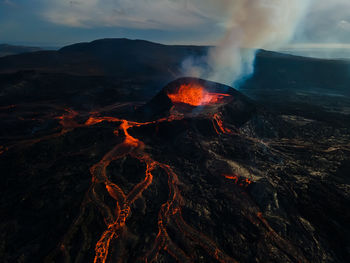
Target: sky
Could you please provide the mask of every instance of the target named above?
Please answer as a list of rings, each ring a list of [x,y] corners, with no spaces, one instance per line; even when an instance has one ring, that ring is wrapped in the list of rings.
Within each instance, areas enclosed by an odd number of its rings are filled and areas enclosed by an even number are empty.
[[[169,44],[214,44],[223,37],[227,29],[231,10],[225,8],[228,2],[236,0],[29,0],[0,0],[0,43],[42,46],[62,46],[78,42],[84,42],[102,38],[121,38],[142,39]],[[350,0],[312,0],[305,14],[298,24],[292,38],[290,38],[287,46],[295,48],[320,48],[324,47],[341,48],[350,48]],[[248,5],[250,0],[244,0]],[[278,0],[288,2],[293,0]],[[258,0],[262,2],[267,0]]]

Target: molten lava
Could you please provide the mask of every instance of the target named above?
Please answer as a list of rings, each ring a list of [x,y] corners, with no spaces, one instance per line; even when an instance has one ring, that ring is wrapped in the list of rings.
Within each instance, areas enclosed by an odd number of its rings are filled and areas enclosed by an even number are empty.
[[[129,217],[131,217],[133,205],[153,183],[153,171],[158,168],[164,171],[168,181],[168,198],[160,207],[157,220],[158,234],[150,241],[154,244],[142,255],[142,262],[154,262],[162,251],[166,252],[178,262],[194,262],[193,256],[176,244],[168,233],[169,225],[175,226],[179,233],[186,242],[190,242],[193,249],[200,247],[214,260],[221,263],[236,263],[237,261],[222,251],[214,241],[185,222],[182,216],[182,207],[184,202],[179,187],[181,183],[174,169],[169,165],[153,159],[151,154],[145,152],[146,146],[144,142],[132,136],[130,129],[143,126],[159,124],[163,122],[170,122],[183,119],[185,115],[178,113],[173,113],[169,116],[148,122],[137,122],[110,116],[99,116],[99,112],[89,112],[89,118],[83,123],[78,122],[79,113],[71,109],[64,109],[64,114],[54,117],[62,127],[59,132],[36,139],[30,140],[30,144],[44,140],[61,136],[77,128],[88,127],[104,122],[112,122],[117,124],[113,134],[124,139],[119,144],[115,145],[96,163],[90,168],[91,178],[91,185],[81,206],[81,211],[59,246],[59,252],[69,261],[70,243],[83,218],[88,203],[92,203],[98,208],[105,222],[105,228],[95,246],[95,252],[94,263],[110,263],[113,252],[113,244],[116,240],[123,241],[123,234],[126,230]],[[112,181],[107,172],[107,168],[114,161],[127,156],[132,157],[145,164],[144,178],[134,185],[128,193],[124,192],[122,188]],[[181,85],[177,94],[167,94],[176,103],[184,103],[195,106],[221,103],[224,98],[230,96],[226,94],[211,93],[199,85]],[[215,114],[211,117],[217,134],[232,134],[232,131],[224,126],[221,115]],[[244,181],[234,175],[222,175],[229,179],[234,180],[236,184],[247,187],[250,183],[249,179]],[[109,195],[114,201],[109,203],[105,202],[105,194]],[[0,154],[7,150],[5,146],[0,146]],[[50,258],[47,262],[53,262]]]
[[[232,180],[233,180],[235,184],[236,184],[242,187],[247,187],[253,182],[250,179],[241,177],[239,175],[235,174],[223,174],[221,175],[227,179]]]
[[[145,152],[146,146],[144,142],[132,136],[129,129],[150,125],[157,125],[163,122],[170,122],[183,119],[184,114],[173,113],[169,116],[148,122],[137,122],[115,117],[105,116],[99,116],[99,112],[90,112],[89,117],[83,124],[75,120],[79,113],[70,109],[65,109],[65,114],[55,117],[63,128],[60,132],[30,141],[34,143],[42,140],[60,136],[77,128],[92,126],[104,122],[113,122],[118,124],[113,134],[124,139],[119,144],[115,145],[96,163],[90,168],[91,178],[91,185],[81,206],[81,211],[69,230],[64,237],[59,247],[59,252],[69,261],[70,243],[83,218],[88,203],[92,203],[98,208],[104,220],[106,226],[95,246],[95,252],[94,263],[103,263],[110,262],[113,251],[112,246],[116,240],[123,241],[123,234],[126,230],[128,220],[132,213],[133,205],[153,183],[153,171],[158,168],[164,171],[168,181],[168,198],[161,206],[158,213],[158,233],[152,241],[153,245],[142,257],[143,262],[152,262],[156,260],[161,251],[165,251],[178,262],[193,262],[193,256],[176,244],[168,233],[169,225],[173,224],[178,230],[183,239],[191,243],[193,249],[200,247],[217,262],[224,263],[233,263],[238,262],[222,251],[214,241],[185,222],[182,216],[182,207],[184,202],[179,187],[181,183],[174,169],[169,165],[153,159],[151,154]],[[144,177],[127,193],[119,186],[111,180],[107,173],[107,167],[114,161],[127,156],[134,158],[145,165]],[[226,97],[231,95],[214,93],[210,93],[198,85],[182,85],[176,94],[169,94],[169,98],[176,102],[186,103],[195,106],[219,103]],[[219,113],[212,116],[214,127],[218,133],[231,134],[231,129],[225,128]],[[245,187],[251,184],[249,180],[244,181],[234,175],[221,175],[234,181],[238,184]],[[106,193],[115,201],[107,204],[104,199]],[[4,146],[0,146],[0,154],[7,150]]]
[[[202,106],[215,104],[220,103],[222,103],[224,98],[231,96],[227,94],[217,93],[212,93],[208,92],[205,88],[197,84],[184,84],[180,86],[180,87],[177,91],[177,93],[169,93],[167,94],[173,103],[181,103],[188,104],[192,106]]]
[[[233,131],[229,129],[224,127],[223,121],[220,115],[218,114],[214,114],[212,117],[213,126],[217,134],[220,134],[220,130],[223,134],[233,134]]]
[[[170,165],[153,159],[152,155],[146,152],[147,148],[144,142],[132,136],[131,128],[151,125],[155,125],[157,131],[159,123],[185,119],[183,114],[171,112],[170,116],[147,122],[137,122],[110,116],[100,116],[98,111],[89,113],[89,117],[85,123],[80,123],[76,120],[80,113],[70,109],[65,109],[64,115],[54,117],[63,128],[59,132],[23,142],[27,143],[33,143],[61,136],[77,128],[92,126],[104,122],[116,122],[116,129],[112,132],[123,139],[119,144],[115,145],[96,163],[90,168],[91,178],[91,185],[81,206],[80,212],[70,229],[64,237],[59,247],[59,251],[65,258],[65,262],[70,262],[70,243],[82,222],[88,204],[93,203],[99,210],[106,226],[95,246],[95,252],[94,263],[103,263],[112,262],[113,244],[117,239],[123,243],[128,220],[132,215],[134,204],[153,183],[153,173],[157,168],[163,170],[168,182],[168,199],[159,207],[157,223],[158,233],[151,241],[154,245],[139,259],[145,262],[154,262],[162,251],[166,252],[178,262],[195,262],[196,256],[189,252],[198,249],[203,249],[212,259],[206,259],[222,263],[237,263],[235,259],[228,255],[212,240],[207,236],[188,224],[182,216],[182,209],[184,202],[179,186],[183,185],[175,171]],[[107,168],[114,161],[127,156],[132,157],[145,165],[144,177],[127,193],[110,178],[107,173]],[[198,84],[185,84],[180,86],[176,93],[168,94],[173,103],[182,103],[194,106],[209,105],[222,103],[230,94],[211,93]],[[293,255],[298,254],[289,243],[276,233],[259,210],[254,216],[248,215],[251,223],[257,227],[263,225],[267,231],[266,238],[270,239],[282,250],[286,250],[286,254]],[[211,114],[210,117],[214,128],[218,135],[234,135],[237,131],[233,125],[227,128],[220,113]],[[220,176],[241,187],[246,188],[253,183],[250,179],[240,176],[235,173],[229,175],[224,173]],[[184,249],[172,240],[169,230],[176,231],[177,240],[183,240],[189,249]],[[0,145],[0,155],[7,151],[7,147]],[[106,193],[114,200],[114,202],[105,202]],[[50,254],[46,262],[54,262]],[[295,262],[307,262],[303,257]],[[114,109],[125,104],[113,105]],[[121,256],[116,262],[120,262],[124,260]]]
[[[170,220],[174,220],[184,236],[188,237],[198,246],[200,246],[208,252],[213,258],[222,263],[235,263],[236,261],[221,251],[213,241],[187,224],[183,219],[181,215],[181,211],[182,197],[178,188],[180,183],[177,175],[169,165],[156,161],[148,154],[144,152],[144,143],[138,139],[130,135],[128,130],[133,127],[137,127],[182,119],[183,115],[172,115],[166,118],[162,118],[155,121],[140,123],[112,117],[101,117],[91,116],[84,125],[89,126],[105,121],[112,122],[120,122],[120,125],[114,133],[116,136],[124,134],[124,141],[113,148],[96,164],[92,166],[90,170],[92,177],[91,198],[100,209],[106,224],[106,228],[96,245],[94,263],[106,263],[111,249],[110,248],[111,242],[121,237],[122,232],[126,225],[126,222],[131,213],[131,206],[152,183],[153,179],[152,171],[158,167],[165,171],[168,177],[169,196],[168,199],[161,207],[158,214],[158,233],[154,241],[154,245],[142,259],[146,262],[153,262],[157,257],[161,250],[165,251],[179,262],[191,262],[191,256],[186,254],[182,249],[173,243],[167,231],[167,226]],[[129,155],[146,164],[145,177],[127,194],[117,185],[110,181],[106,173],[106,169],[112,161],[122,158],[127,155]],[[112,209],[104,203],[102,198],[96,190],[98,184],[103,184],[109,195],[116,201],[116,209]]]

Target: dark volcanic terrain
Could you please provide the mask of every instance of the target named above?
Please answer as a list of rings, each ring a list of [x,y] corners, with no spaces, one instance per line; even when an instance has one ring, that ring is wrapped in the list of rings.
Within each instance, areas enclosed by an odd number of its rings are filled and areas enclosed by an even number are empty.
[[[314,60],[261,51],[257,58],[255,74],[243,84],[240,91],[221,84],[193,78],[180,78],[171,82],[180,72],[181,60],[190,54],[203,54],[205,47],[171,47],[145,42],[121,40],[103,40],[87,44],[70,46],[59,51],[39,52],[0,59],[0,151],[1,183],[0,257],[3,262],[260,262],[348,262],[350,255],[350,191],[349,187],[350,161],[350,98],[345,73],[346,62]],[[120,50],[113,44],[126,42],[129,49],[113,56],[126,55],[117,62],[111,55],[110,63],[135,63],[135,67],[119,64],[120,74],[105,69],[113,69],[115,65],[96,59],[109,57],[103,50]],[[343,78],[332,83],[320,80],[323,63],[326,69]],[[297,62],[316,71],[297,74]],[[92,64],[102,74],[91,74],[86,71]],[[62,56],[77,64],[60,63]],[[267,74],[272,68],[277,68],[275,77]],[[80,72],[72,72],[81,64],[86,65]],[[281,77],[291,71],[289,78]]]

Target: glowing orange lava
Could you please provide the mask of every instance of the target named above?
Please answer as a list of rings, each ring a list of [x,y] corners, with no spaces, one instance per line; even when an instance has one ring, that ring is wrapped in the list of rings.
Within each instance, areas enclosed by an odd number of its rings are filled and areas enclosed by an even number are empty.
[[[61,116],[56,117],[56,119],[58,119],[60,124],[62,127],[61,135],[68,132],[75,128],[82,127],[83,125],[78,124],[75,120],[75,116],[76,118],[79,114],[79,113],[71,109],[68,108],[64,110],[67,112]]]
[[[183,237],[189,239],[195,247],[202,247],[213,258],[222,263],[235,263],[236,261],[227,255],[209,238],[186,223],[182,217],[181,212],[181,208],[184,202],[178,186],[182,184],[177,175],[170,165],[159,162],[153,159],[151,155],[145,152],[145,143],[131,135],[129,129],[142,126],[153,124],[157,125],[163,122],[170,122],[175,120],[179,120],[185,117],[181,114],[173,114],[168,117],[162,118],[154,121],[141,123],[113,117],[108,117],[98,116],[98,112],[90,113],[91,114],[88,120],[82,124],[75,122],[75,118],[78,114],[77,112],[67,109],[65,115],[57,117],[63,128],[62,134],[78,127],[85,127],[94,125],[103,122],[115,122],[119,125],[113,133],[117,136],[123,136],[124,140],[120,143],[116,145],[108,152],[104,155],[102,159],[91,167],[90,171],[92,178],[92,184],[87,194],[87,201],[84,201],[81,209],[84,211],[86,203],[93,202],[100,211],[106,225],[106,228],[100,237],[95,247],[95,254],[94,263],[104,263],[109,262],[111,253],[113,252],[112,245],[115,240],[119,239],[123,239],[123,233],[126,229],[126,224],[129,217],[132,214],[131,209],[135,201],[141,197],[143,193],[153,182],[153,171],[157,168],[163,170],[167,176],[169,193],[167,202],[163,203],[158,213],[158,233],[153,241],[153,245],[150,249],[143,257],[143,261],[148,262],[152,262],[156,260],[162,250],[167,252],[171,256],[178,262],[193,262],[193,255],[189,255],[180,247],[174,243],[168,233],[168,224],[175,223]],[[133,187],[129,193],[125,193],[118,185],[111,181],[107,173],[107,168],[111,162],[126,156],[131,156],[146,165],[145,175],[143,179]],[[59,247],[60,251],[65,255],[69,255],[69,242],[72,236],[70,231],[74,232],[76,227],[82,219],[83,213],[81,213],[74,223],[71,229],[64,238]],[[104,200],[104,194],[100,189],[105,189],[109,196],[114,199],[114,205],[107,204]],[[207,103],[212,102],[217,102],[222,96],[215,94],[213,97],[204,99]],[[210,93],[204,92],[204,96],[210,96]],[[221,129],[218,122],[219,130],[225,131],[224,127]],[[221,120],[216,117],[216,121]]]
[[[205,88],[197,84],[185,84],[181,85],[177,92],[178,93],[169,93],[167,94],[173,103],[181,103],[188,104],[192,106],[199,106],[210,105],[214,104],[221,103],[222,101],[225,97],[229,97],[231,95],[226,94],[216,93],[212,93],[208,92]]]
[[[217,134],[220,134],[219,130],[220,131],[224,134],[233,134],[233,131],[227,128],[225,128],[223,122],[221,118],[218,114],[214,114],[212,119],[214,128]]]
[[[216,243],[207,236],[185,222],[181,209],[185,202],[178,187],[182,184],[174,170],[170,165],[153,160],[151,154],[144,152],[146,148],[144,142],[132,136],[129,129],[137,127],[183,119],[183,115],[177,113],[154,121],[141,123],[113,117],[104,117],[98,116],[99,112],[90,112],[90,118],[84,123],[79,123],[76,119],[79,113],[71,109],[65,109],[65,114],[55,117],[63,128],[60,132],[37,139],[29,140],[24,143],[34,143],[52,138],[58,137],[77,128],[91,126],[103,122],[115,122],[119,125],[113,133],[117,136],[123,136],[123,141],[115,146],[104,155],[102,159],[90,168],[92,183],[81,206],[81,211],[59,246],[59,253],[63,253],[66,262],[70,262],[70,242],[82,222],[86,205],[91,202],[98,208],[104,220],[106,227],[95,246],[95,252],[94,263],[102,263],[111,262],[112,244],[117,239],[123,239],[123,232],[126,228],[128,217],[132,215],[131,209],[134,203],[153,182],[153,171],[157,168],[164,171],[168,180],[168,199],[160,207],[157,221],[158,233],[153,242],[153,246],[142,256],[143,262],[155,262],[161,250],[165,251],[178,262],[194,262],[195,257],[173,242],[168,233],[169,226],[178,230],[179,238],[185,240],[186,244],[193,249],[202,248],[207,254],[220,263],[234,263],[238,262],[220,249]],[[107,174],[107,169],[110,163],[126,156],[130,156],[145,164],[145,176],[126,194],[117,184],[113,183]],[[176,94],[167,94],[174,103],[184,103],[195,106],[219,103],[226,97],[231,95],[207,92],[202,86],[188,84],[190,85],[182,85]],[[308,262],[304,257],[298,257],[301,253],[275,232],[261,212],[257,211],[254,216],[249,216],[250,221],[256,226],[263,225],[267,233],[266,237],[272,240],[280,250],[285,250],[290,255],[295,255],[295,262]],[[218,134],[234,134],[232,130],[226,128],[220,114],[212,114],[212,120],[214,128]],[[242,187],[248,187],[252,181],[237,174],[222,174],[220,175]],[[114,205],[106,203],[104,194],[101,189],[105,190],[114,201]],[[44,262],[55,262],[52,258],[56,252],[52,252]],[[9,149],[0,145],[0,155]],[[122,262],[122,258],[115,262]]]
[[[165,171],[168,177],[169,197],[167,201],[162,205],[158,215],[158,233],[154,241],[154,245],[143,258],[145,262],[153,262],[158,256],[161,250],[165,251],[179,262],[191,262],[191,255],[187,255],[182,249],[173,243],[167,232],[167,226],[170,220],[174,220],[186,236],[199,246],[206,250],[212,257],[222,263],[235,263],[236,261],[228,256],[218,248],[214,242],[184,222],[181,215],[181,211],[182,197],[178,188],[180,183],[177,175],[169,165],[155,161],[150,155],[144,152],[144,143],[138,139],[130,135],[128,129],[151,124],[158,124],[162,122],[170,122],[177,119],[182,119],[183,115],[173,115],[167,118],[164,118],[151,122],[140,123],[111,117],[101,117],[91,116],[85,123],[86,126],[93,125],[104,121],[121,123],[118,129],[113,133],[116,135],[124,134],[124,141],[117,145],[104,156],[101,161],[91,167],[90,171],[92,176],[91,198],[99,208],[104,217],[107,228],[97,243],[95,249],[95,256],[94,263],[107,263],[111,242],[120,237],[126,225],[126,220],[130,215],[132,205],[152,183],[153,179],[152,171],[157,167]],[[129,155],[146,164],[145,178],[140,182],[126,195],[119,186],[110,181],[106,173],[106,169],[112,161],[123,157]],[[112,209],[103,202],[103,199],[95,189],[98,184],[103,184],[109,194],[116,202],[116,209]]]
[[[239,175],[235,174],[223,174],[221,175],[227,179],[232,180],[233,180],[235,184],[236,184],[242,187],[247,187],[253,182],[247,178],[240,177]]]

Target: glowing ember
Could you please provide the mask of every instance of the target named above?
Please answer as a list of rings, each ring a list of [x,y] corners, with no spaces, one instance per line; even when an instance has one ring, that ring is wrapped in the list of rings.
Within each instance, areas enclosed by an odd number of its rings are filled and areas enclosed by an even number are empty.
[[[174,104],[175,103],[183,103],[188,104],[192,106],[198,106],[209,105],[213,104],[222,103],[222,101],[225,97],[229,97],[231,95],[226,94],[216,93],[211,93],[201,86],[197,84],[185,84],[181,85],[177,92],[172,94],[169,93],[168,96]]]

